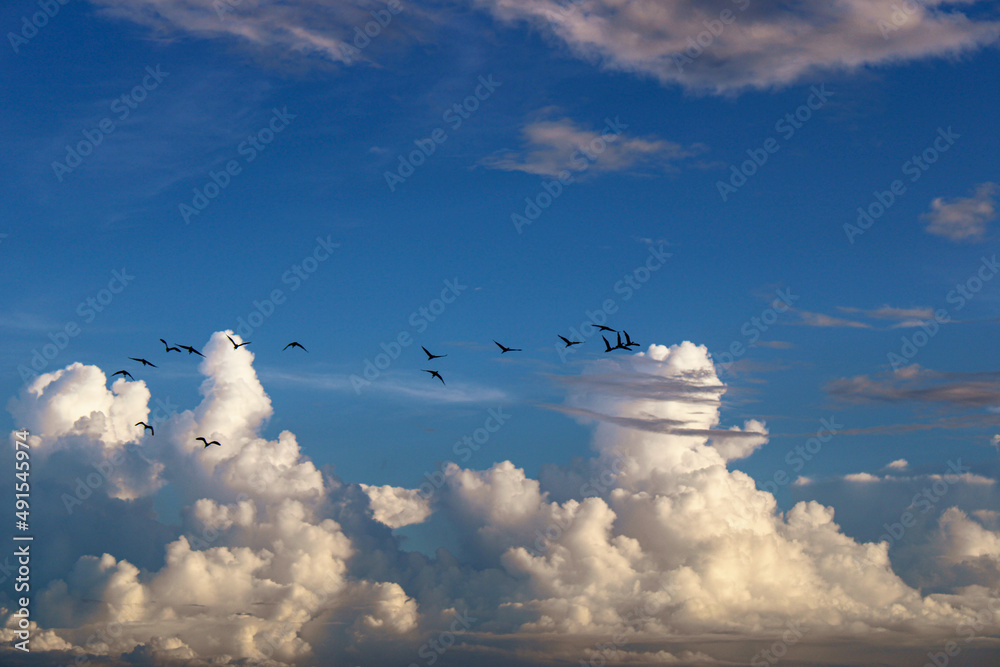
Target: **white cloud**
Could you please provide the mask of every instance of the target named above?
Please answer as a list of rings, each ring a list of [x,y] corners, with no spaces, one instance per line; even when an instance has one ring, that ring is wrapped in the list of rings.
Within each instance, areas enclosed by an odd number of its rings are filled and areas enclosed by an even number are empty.
[[[590,173],[620,171],[642,167],[666,170],[685,159],[705,152],[708,148],[701,144],[686,146],[656,138],[631,137],[624,131],[628,126],[618,119],[608,119],[598,131],[586,129],[568,118],[555,120],[542,120],[529,123],[523,130],[523,148],[519,151],[506,151],[479,162],[489,168],[507,171],[517,171],[544,176],[558,176],[561,172],[578,173],[589,169]]]
[[[295,0],[279,3],[240,2],[221,0],[217,2],[193,2],[189,0],[94,0],[107,15],[145,25],[166,34],[175,31],[188,33],[204,38],[222,38],[230,40],[246,48],[275,54],[280,58],[295,56],[305,59],[321,58],[326,61],[344,64],[366,60],[364,48],[372,41],[359,38],[354,28],[363,31],[368,22],[375,23],[378,30],[375,34],[382,39],[392,38],[368,11],[387,12],[390,23],[400,11],[389,12],[385,2],[349,2],[327,3],[316,0]],[[417,12],[411,3],[393,3],[409,9],[410,20]]]
[[[914,11],[896,26],[891,21],[900,4],[892,0],[853,0],[789,4],[775,0],[695,2],[691,0],[667,3],[656,0],[579,0],[568,4],[554,0],[476,0],[502,21],[529,23],[556,37],[576,56],[605,68],[651,76],[664,84],[677,84],[690,89],[718,93],[785,85],[821,75],[822,71],[849,71],[859,68],[971,51],[995,42],[1000,31],[1000,23],[963,14],[956,4],[982,5],[974,0],[956,3],[934,1],[914,4]],[[723,11],[731,12],[728,25],[719,21]]]
[[[372,511],[375,519],[393,529],[409,525],[422,523],[431,513],[430,505],[426,499],[421,496],[419,490],[412,490],[387,485],[375,486],[361,484],[360,486],[370,499]]]
[[[980,241],[985,237],[987,224],[997,217],[995,196],[1000,190],[996,183],[986,182],[977,186],[970,197],[961,197],[949,200],[939,197],[934,199],[931,204],[931,211],[922,215],[922,219],[927,222],[925,229],[929,233],[944,237],[955,242]]]
[[[181,534],[157,538],[162,562],[143,568],[119,553],[154,534],[99,530],[110,489],[97,489],[76,516],[101,532],[100,550],[74,553],[70,565],[35,597],[41,650],[91,652],[113,662],[174,660],[222,664],[271,659],[276,664],[407,664],[422,644],[465,614],[476,618],[476,630],[450,649],[445,664],[468,664],[484,652],[511,657],[509,642],[530,647],[538,665],[592,654],[598,638],[625,637],[615,659],[637,664],[747,659],[795,620],[810,628],[801,644],[826,661],[848,661],[836,648],[848,639],[888,654],[909,646],[915,635],[936,646],[940,631],[970,620],[991,601],[982,592],[957,589],[946,595],[924,595],[892,572],[886,543],[860,543],[841,532],[831,508],[810,500],[779,513],[774,497],[727,463],[767,443],[765,424],[749,419],[742,428],[721,426],[722,386],[706,348],[688,342],[599,362],[568,386],[570,406],[580,415],[597,414],[594,443],[597,455],[584,469],[594,474],[578,492],[554,501],[546,487],[511,461],[498,461],[485,470],[469,470],[450,463],[435,478],[436,491],[427,501],[408,488],[345,484],[318,471],[288,430],[269,441],[259,435],[273,411],[245,347],[235,351],[219,331],[204,349],[202,401],[195,409],[174,415],[156,432],[155,460],[166,464],[162,476],[183,505]],[[14,402],[19,417],[39,426],[39,450],[69,454],[81,448],[121,447],[124,436],[107,427],[116,403],[96,387],[107,380],[98,369],[72,365],[38,395],[27,393]],[[995,557],[996,531],[957,514],[944,523],[939,548],[966,569]],[[389,529],[424,521],[433,513],[461,542],[461,560],[442,550],[434,559],[403,551]],[[206,449],[192,440],[197,433],[217,437],[224,446]],[[122,632],[97,644],[87,639],[112,624]],[[721,633],[729,637],[726,650],[701,640]],[[145,388],[139,382],[119,386],[117,397]],[[975,483],[970,473],[950,485]]]

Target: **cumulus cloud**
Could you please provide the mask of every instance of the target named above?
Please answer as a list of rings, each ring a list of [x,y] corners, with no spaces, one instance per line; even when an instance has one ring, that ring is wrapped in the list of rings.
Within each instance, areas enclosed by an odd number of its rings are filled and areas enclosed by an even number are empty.
[[[614,0],[575,0],[566,4],[555,0],[476,0],[502,21],[535,25],[567,47],[574,55],[607,69],[647,75],[664,84],[676,84],[692,90],[721,93],[786,85],[830,71],[841,71],[972,51],[995,42],[1000,32],[1000,23],[963,12],[961,5],[984,5],[976,0],[916,2],[906,14],[894,0],[848,0],[830,3],[798,3],[793,7],[779,1],[715,0],[709,2],[641,0],[625,3]]]
[[[172,415],[157,433],[151,460],[168,463],[161,475],[182,504],[180,534],[105,535],[100,550],[81,552],[36,595],[39,646],[56,660],[75,653],[97,656],[112,664],[164,663],[385,664],[410,662],[447,628],[472,628],[440,658],[440,663],[548,664],[591,656],[637,664],[747,663],[763,643],[779,638],[793,619],[808,628],[800,644],[819,660],[849,662],[840,646],[859,645],[905,660],[916,636],[929,646],[987,608],[995,598],[970,586],[927,596],[893,572],[886,541],[862,542],[843,534],[830,507],[808,500],[780,513],[773,496],[727,464],[766,445],[769,432],[762,421],[725,425],[720,415],[724,390],[706,347],[686,342],[599,362],[565,384],[572,416],[593,423],[595,457],[573,469],[534,480],[512,461],[499,461],[480,471],[449,463],[433,477],[430,497],[402,487],[347,484],[316,469],[290,431],[268,441],[259,434],[273,412],[246,348],[234,351],[221,331],[204,346],[202,400],[195,408]],[[90,446],[96,455],[131,438],[110,427],[116,399],[138,389],[120,386],[110,399],[95,386],[106,382],[102,372],[74,364],[11,403],[19,418],[38,425],[38,451],[64,452]],[[959,566],[984,568],[996,554],[995,522],[987,515],[953,514],[942,524],[938,548]],[[440,548],[434,558],[403,550],[391,530],[427,520],[441,522],[458,539],[458,556]],[[140,566],[118,553],[131,541],[155,538],[162,557]],[[91,521],[112,489],[102,487],[78,510],[80,522]],[[193,437],[208,434],[224,444],[205,450]],[[142,401],[122,404],[142,413]]]
[[[921,219],[927,223],[925,230],[929,233],[943,237],[955,242],[974,242],[984,240],[987,224],[997,217],[995,195],[1000,189],[996,183],[986,182],[977,186],[970,197],[960,197],[949,200],[939,197],[932,201],[930,211],[922,215]]]
[[[324,514],[330,488],[287,430],[270,442],[258,434],[273,410],[252,367],[253,355],[245,347],[235,351],[221,331],[204,347],[202,401],[195,409],[174,415],[156,433],[157,446],[148,452],[182,500],[191,503],[185,513],[184,534],[163,544],[163,566],[149,573],[114,555],[116,540],[107,540],[105,553],[81,554],[67,574],[50,582],[37,597],[42,619],[74,650],[114,659],[136,651],[153,660],[215,660],[223,662],[272,658],[290,664],[311,654],[311,646],[301,635],[309,621],[347,609],[360,624],[352,630],[361,638],[375,627],[380,635],[393,636],[410,632],[416,626],[417,607],[396,583],[350,578],[347,563],[356,550],[338,523]],[[38,453],[84,449],[107,465],[115,448],[144,436],[140,429],[126,427],[147,414],[148,391],[143,383],[117,380],[109,393],[101,370],[76,364],[37,379],[9,408],[33,430]],[[97,487],[75,510],[80,519],[97,519],[87,511],[103,508],[99,497],[118,493],[115,484]],[[95,631],[112,626],[123,628],[121,632],[95,641]],[[193,438],[203,434],[224,444],[206,449]],[[119,542],[137,538],[123,534]]]
[[[429,504],[425,498],[421,496],[419,491],[386,485],[376,486],[361,484],[360,486],[369,497],[374,518],[392,529],[423,522],[432,513]]]

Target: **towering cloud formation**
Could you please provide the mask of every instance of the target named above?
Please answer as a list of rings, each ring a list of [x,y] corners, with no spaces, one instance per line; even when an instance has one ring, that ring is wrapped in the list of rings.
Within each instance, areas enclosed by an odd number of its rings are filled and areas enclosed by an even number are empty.
[[[595,423],[596,457],[580,469],[553,471],[541,483],[507,460],[480,471],[447,465],[434,494],[390,486],[349,485],[319,473],[287,430],[271,442],[258,435],[272,410],[246,347],[235,351],[220,331],[205,348],[203,400],[196,409],[174,415],[157,429],[157,447],[128,425],[147,416],[149,393],[141,382],[116,381],[109,393],[103,371],[77,364],[41,377],[9,405],[18,420],[35,430],[40,475],[62,455],[56,470],[106,464],[115,452],[141,446],[148,460],[131,476],[105,486],[75,509],[77,521],[94,523],[111,501],[126,514],[167,483],[184,504],[181,534],[104,535],[99,551],[79,551],[37,598],[38,651],[48,651],[53,663],[87,652],[115,663],[273,661],[280,664],[363,663],[469,664],[476,656],[506,664],[548,664],[556,660],[655,663],[753,662],[760,648],[781,640],[790,657],[850,661],[844,638],[903,664],[965,623],[979,623],[981,637],[1000,632],[1000,594],[988,588],[1000,561],[995,515],[947,511],[930,545],[946,564],[977,571],[949,594],[923,595],[892,572],[886,544],[859,543],[842,533],[829,506],[802,501],[784,515],[748,475],[728,469],[726,462],[749,455],[768,440],[766,425],[752,419],[742,427],[720,428],[722,386],[706,348],[686,343],[594,364],[585,374],[568,379],[567,413]],[[432,515],[457,533],[462,561],[441,550],[435,559],[403,551],[388,529],[422,522]],[[160,558],[139,566],[116,553],[135,539],[159,539]],[[196,434],[220,440],[222,447],[203,448]]]

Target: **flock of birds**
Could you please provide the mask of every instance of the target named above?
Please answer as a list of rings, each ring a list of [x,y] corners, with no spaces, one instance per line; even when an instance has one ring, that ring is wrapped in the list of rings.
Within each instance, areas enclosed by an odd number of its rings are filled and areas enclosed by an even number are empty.
[[[195,354],[201,357],[205,356],[192,346],[182,345],[171,346],[163,338],[158,339],[165,347],[165,353],[175,351],[179,353],[183,350],[186,350],[188,354]],[[134,426],[143,426],[144,432],[148,430],[151,436],[155,436],[155,431],[153,426],[143,421],[135,423]],[[204,443],[204,447],[207,448],[212,445],[217,445],[221,447],[221,443],[215,440],[209,441],[204,437],[199,436],[195,440]],[[138,362],[144,367],[147,366],[157,368],[157,366],[144,358],[139,358],[129,357],[130,360]],[[292,341],[285,346],[283,350],[290,348],[299,348],[308,353],[308,351],[305,347],[296,341]],[[112,377],[120,375],[134,381],[134,377],[126,370],[122,369],[112,374]],[[251,341],[236,343],[227,333],[227,337],[233,346],[235,350],[243,346],[250,344]]]
[[[623,350],[628,351],[633,347],[640,347],[639,343],[632,341],[627,331],[619,331],[603,325],[592,325],[602,332],[610,332],[616,334],[617,340],[616,345],[612,346],[605,335],[601,335],[606,347],[605,352],[611,352],[615,350]],[[164,345],[166,354],[172,351],[180,352],[185,349],[188,354],[195,354],[203,358],[205,356],[192,346],[182,345],[171,346],[161,337],[159,341]],[[501,355],[510,352],[521,352],[522,348],[511,348],[493,340],[494,344],[501,350]],[[566,348],[577,345],[583,342],[571,340],[561,335],[557,335]],[[143,426],[144,432],[148,430],[151,436],[156,435],[153,426],[141,420],[133,426]],[[221,447],[221,443],[215,440],[208,441],[205,437],[199,436],[195,440],[204,443],[205,449],[212,445],[217,445]],[[308,353],[306,348],[297,341],[292,341],[282,348],[283,351],[292,348],[298,348]],[[427,361],[446,357],[449,355],[439,355],[431,353],[426,347],[420,346],[427,356]],[[143,367],[149,366],[157,369],[157,366],[144,358],[128,357],[133,361],[139,362]],[[444,386],[445,382],[439,371],[428,369],[420,369],[441,381]],[[227,333],[227,338],[236,350],[251,343],[251,341],[236,343]],[[134,381],[134,377],[125,369],[113,373],[112,377],[120,375]],[[622,333],[626,341],[622,342]]]
[[[605,353],[620,349],[628,351],[633,347],[640,347],[639,343],[632,341],[627,332],[623,330],[620,332],[612,328],[602,325],[592,325],[601,331],[615,333],[617,337],[617,344],[612,346],[605,335],[602,332],[602,338],[606,346]],[[494,344],[501,350],[501,355],[510,352],[517,352],[524,351],[520,348],[513,348],[505,346],[493,339]],[[563,341],[564,347],[568,348],[574,345],[579,345],[583,341],[573,341],[561,335],[557,336]],[[448,355],[438,355],[432,354],[426,347],[420,346],[427,356],[428,361],[439,358],[445,357]],[[444,380],[437,370],[420,369],[430,374],[432,378],[438,378],[444,386]],[[625,338],[625,342],[623,342],[621,337],[624,332]]]

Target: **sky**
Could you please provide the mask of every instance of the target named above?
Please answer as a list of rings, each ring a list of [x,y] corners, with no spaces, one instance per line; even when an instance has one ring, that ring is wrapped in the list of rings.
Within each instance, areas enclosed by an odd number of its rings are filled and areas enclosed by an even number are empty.
[[[0,661],[13,665],[636,665],[995,665],[1000,651],[1000,395],[997,131],[1000,13],[996,3],[883,0],[791,3],[760,0],[424,0],[15,0],[0,7],[0,138],[1,392],[8,545],[0,556]],[[29,527],[16,528],[15,484],[28,482]],[[29,581],[17,581],[18,552],[30,544]]]

